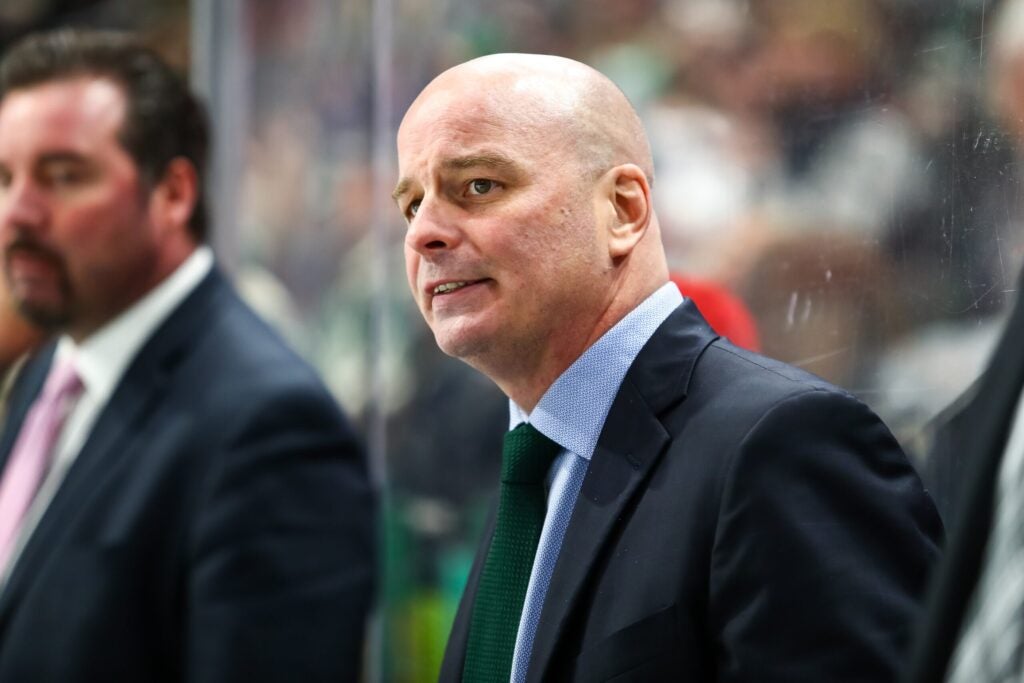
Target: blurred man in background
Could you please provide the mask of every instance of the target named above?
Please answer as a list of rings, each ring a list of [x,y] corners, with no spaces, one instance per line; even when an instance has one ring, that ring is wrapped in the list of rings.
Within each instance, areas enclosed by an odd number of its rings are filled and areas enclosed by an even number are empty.
[[[60,336],[29,360],[12,391],[6,428],[0,438],[0,681],[335,681],[357,679],[373,582],[373,498],[361,449],[349,425],[317,377],[238,299],[207,247],[203,182],[208,134],[202,108],[183,83],[154,53],[119,35],[65,31],[36,35],[13,47],[0,64],[0,252],[11,295],[24,317]]]
[[[943,501],[943,512],[951,533],[945,557],[937,573],[906,681],[914,683],[941,681],[972,683],[1019,680],[1024,672],[1024,403],[1020,400],[1024,385],[1024,300],[1021,296],[1021,275],[1017,276],[1016,301],[986,369],[967,393],[942,418],[928,464]],[[1008,0],[996,16],[988,57],[990,104],[1017,148],[1018,159],[1024,148],[1024,0]],[[1015,268],[1019,264],[1019,252],[1009,252]],[[1020,207],[1009,207],[1006,212],[1017,214]]]
[[[506,434],[499,509],[476,558],[440,672],[443,681],[637,680],[746,681],[884,681],[896,678],[926,575],[936,555],[942,525],[916,474],[883,423],[852,396],[808,374],[740,349],[715,335],[690,301],[684,301],[670,278],[650,195],[654,164],[641,122],[623,95],[606,77],[575,61],[531,55],[492,55],[452,68],[430,83],[409,109],[397,134],[400,178],[393,194],[408,223],[405,246],[408,282],[440,348],[490,377],[510,399],[510,432]]]

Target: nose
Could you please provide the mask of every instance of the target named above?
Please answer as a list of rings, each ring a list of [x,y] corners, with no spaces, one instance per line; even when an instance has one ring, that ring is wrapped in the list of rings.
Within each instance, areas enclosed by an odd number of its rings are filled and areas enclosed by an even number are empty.
[[[423,198],[415,215],[409,224],[406,235],[406,243],[409,248],[425,257],[435,256],[456,247],[463,237],[461,231],[457,226],[453,210],[442,202],[427,198]]]
[[[30,231],[38,229],[46,220],[47,211],[40,191],[30,180],[17,180],[9,183],[6,187],[0,188],[0,230]]]

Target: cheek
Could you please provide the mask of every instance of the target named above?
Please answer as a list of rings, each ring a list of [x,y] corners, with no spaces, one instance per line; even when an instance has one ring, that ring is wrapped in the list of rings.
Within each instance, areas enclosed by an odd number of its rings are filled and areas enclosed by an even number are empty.
[[[97,211],[91,206],[76,205],[59,209],[53,213],[53,232],[54,240],[62,245],[68,251],[75,254],[90,250],[90,245],[100,242],[104,242],[107,238],[106,233],[107,222],[102,213]]]
[[[566,208],[561,208],[550,214],[546,230],[539,234],[535,248],[545,253],[557,255],[567,265],[581,261],[590,261],[597,254],[600,245],[594,220],[587,218],[582,211]]]
[[[135,205],[131,201],[132,195],[119,195],[114,193],[97,191],[80,197],[77,201],[69,202],[59,209],[59,220],[64,224],[67,234],[91,236],[95,240],[123,238],[130,239],[130,234],[117,235],[118,232],[127,232],[125,225],[142,219]]]
[[[109,200],[89,202],[66,207],[59,216],[61,246],[71,267],[83,269],[104,268],[144,257],[154,248],[144,212],[124,196]]]
[[[418,253],[406,244],[405,249],[405,262],[407,281],[414,298],[418,300],[418,292],[417,283],[418,269],[420,257]]]

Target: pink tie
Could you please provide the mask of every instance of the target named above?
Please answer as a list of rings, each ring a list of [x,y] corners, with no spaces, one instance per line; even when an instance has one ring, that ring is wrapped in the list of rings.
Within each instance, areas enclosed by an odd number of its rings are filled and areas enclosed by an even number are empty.
[[[0,485],[0,574],[8,564],[17,541],[23,519],[50,465],[52,453],[66,417],[83,386],[71,359],[67,358],[53,366],[39,397],[31,407],[8,459]]]

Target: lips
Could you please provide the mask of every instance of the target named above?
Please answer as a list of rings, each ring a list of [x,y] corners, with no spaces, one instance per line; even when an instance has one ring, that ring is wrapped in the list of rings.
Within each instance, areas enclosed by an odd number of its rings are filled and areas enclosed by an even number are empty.
[[[440,282],[428,287],[428,291],[434,296],[442,296],[450,294],[468,286],[470,286],[485,281],[484,280],[453,280]]]
[[[59,256],[55,251],[36,242],[19,237],[6,246],[5,252],[5,256],[8,261],[17,256],[27,256],[39,259],[47,260],[57,263],[61,260]]]

